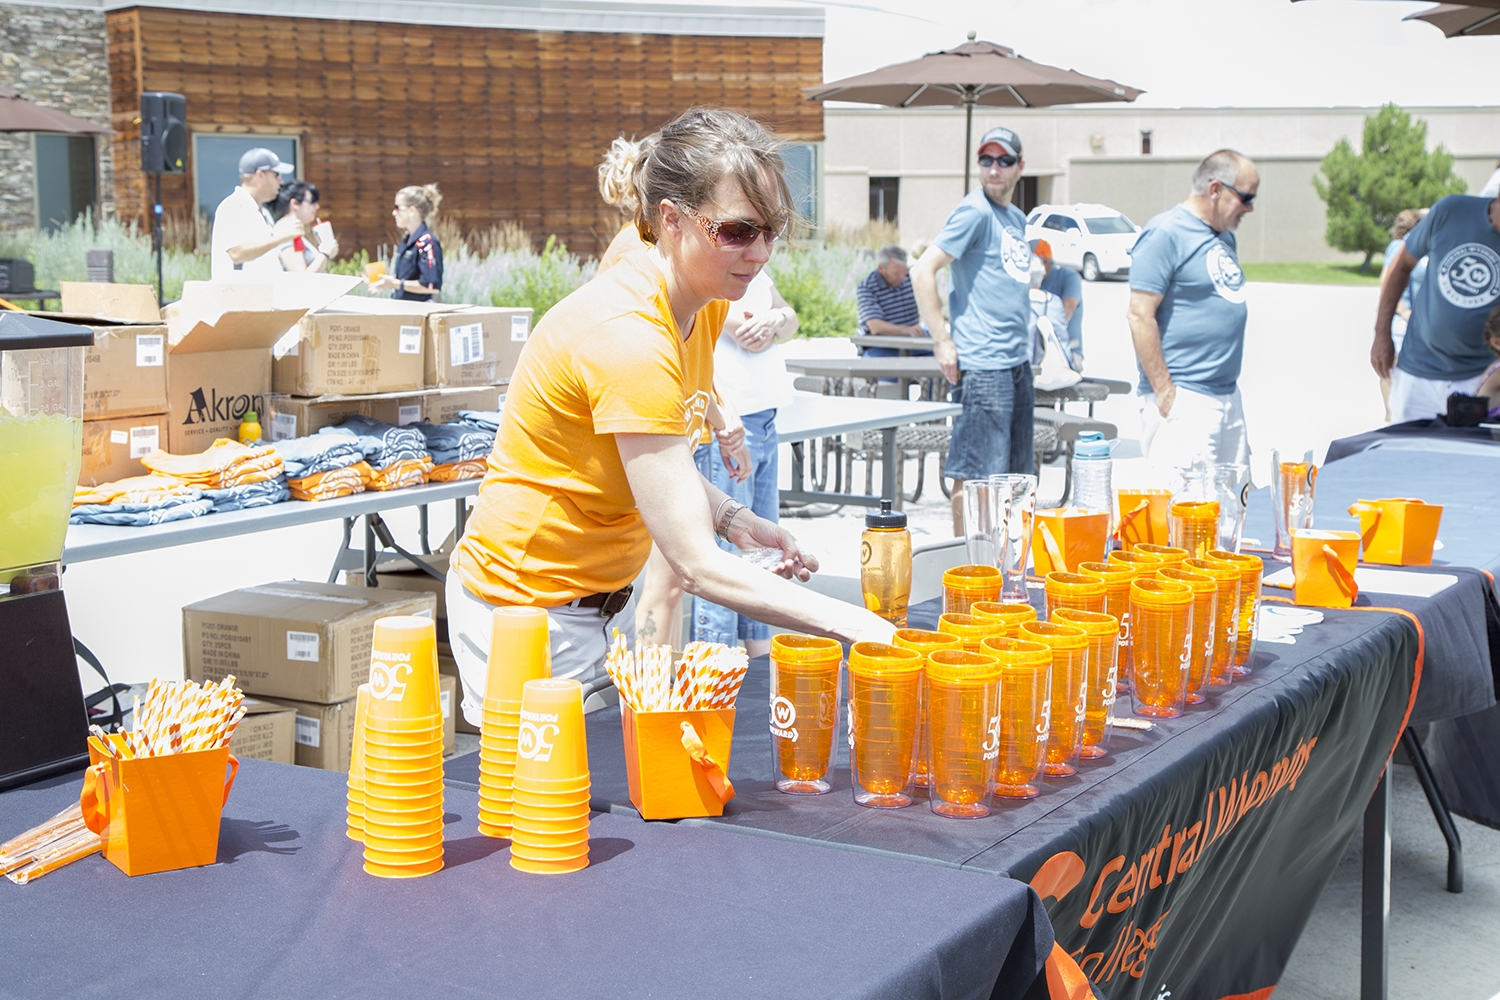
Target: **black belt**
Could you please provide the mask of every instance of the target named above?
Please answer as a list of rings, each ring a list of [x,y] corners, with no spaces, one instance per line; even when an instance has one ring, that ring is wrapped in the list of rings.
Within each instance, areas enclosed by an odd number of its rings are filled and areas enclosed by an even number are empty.
[[[570,602],[570,606],[578,608],[599,608],[602,617],[613,617],[623,611],[627,605],[633,593],[633,584],[630,584],[614,592],[590,594]]]

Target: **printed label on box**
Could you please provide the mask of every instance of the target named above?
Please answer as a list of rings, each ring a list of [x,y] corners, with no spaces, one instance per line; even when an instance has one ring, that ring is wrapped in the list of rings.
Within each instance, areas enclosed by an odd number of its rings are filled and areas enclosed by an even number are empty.
[[[319,635],[315,633],[293,631],[289,630],[286,634],[286,658],[293,661],[318,662],[319,658]]]
[[[404,426],[418,422],[421,417],[421,403],[398,406],[398,426]]]
[[[410,326],[402,325],[399,329],[399,336],[398,353],[405,354],[421,354],[421,336],[422,328],[418,326]]]
[[[273,346],[272,350],[273,358],[294,357],[299,355],[299,348],[301,337],[301,332],[299,328],[293,328],[281,337]]]
[[[159,426],[154,424],[145,426],[131,428],[129,432],[129,458],[134,459],[139,459],[158,449],[160,430]]]
[[[471,324],[464,326],[450,328],[449,332],[450,340],[450,366],[457,366],[483,361],[483,324]]]
[[[314,748],[320,748],[320,720],[316,718],[297,715],[295,722],[295,739],[296,743]]]
[[[511,315],[511,342],[526,342],[529,331],[529,316],[522,314],[520,315]]]
[[[161,367],[164,363],[164,336],[159,334],[151,335],[143,335],[136,336],[136,367]]]
[[[122,430],[110,430],[110,441],[111,445],[124,445],[129,443],[129,432]]]
[[[443,719],[449,718],[451,713],[450,704],[450,691],[444,690],[440,692],[441,712]]]
[[[270,440],[274,441],[294,439],[296,435],[296,415],[288,413],[273,413],[271,417]]]

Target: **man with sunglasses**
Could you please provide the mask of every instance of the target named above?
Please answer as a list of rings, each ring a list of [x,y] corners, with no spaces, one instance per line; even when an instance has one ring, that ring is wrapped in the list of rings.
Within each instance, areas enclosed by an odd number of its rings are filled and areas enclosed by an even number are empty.
[[[921,317],[934,339],[934,353],[945,378],[959,388],[955,395],[964,408],[955,421],[945,472],[952,480],[954,534],[962,532],[962,481],[1006,473],[1029,473],[1034,469],[1033,432],[1035,394],[1032,383],[1030,325],[1030,248],[1025,238],[1025,216],[1011,199],[1024,167],[1021,141],[1013,131],[999,126],[983,134],[978,153],[980,187],[965,196],[910,273]],[[936,283],[939,270],[950,265],[949,321],[944,320]]]
[[[1248,439],[1237,380],[1241,370],[1247,312],[1244,275],[1238,263],[1235,228],[1252,209],[1260,181],[1253,161],[1232,149],[1212,153],[1195,170],[1188,199],[1150,220],[1131,250],[1130,299],[1127,316],[1138,361],[1143,448],[1154,471],[1186,470],[1196,463],[1241,464],[1248,462]]]

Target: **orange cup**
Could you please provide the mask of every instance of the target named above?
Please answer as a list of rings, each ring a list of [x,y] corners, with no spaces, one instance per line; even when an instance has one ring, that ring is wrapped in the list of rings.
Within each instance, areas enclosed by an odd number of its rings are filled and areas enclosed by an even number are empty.
[[[1053,572],[1046,576],[1045,587],[1047,618],[1052,619],[1057,609],[1066,608],[1103,613],[1107,584],[1096,576],[1081,573]]]
[[[575,872],[587,867],[588,857],[586,851],[581,859],[558,862],[549,862],[517,857],[512,852],[511,867],[521,871],[537,874],[565,874]]]
[[[1075,572],[1080,562],[1104,560],[1110,526],[1111,513],[1075,508],[1036,510],[1033,521],[1033,538],[1031,548],[1035,576],[1044,577],[1053,572]]]
[[[540,791],[532,788],[523,780],[521,787],[514,789],[512,800],[512,808],[526,807],[565,810],[584,808],[589,804],[591,795],[591,786],[576,790]]]
[[[394,742],[409,742],[432,738],[434,734],[441,736],[443,728],[442,716],[438,714],[412,719],[395,720],[378,718],[374,713],[375,700],[372,694],[372,705],[365,724],[367,739],[381,741],[388,744]]]
[[[1125,550],[1131,550],[1139,543],[1166,545],[1168,538],[1168,511],[1171,493],[1165,490],[1122,490],[1117,491],[1119,518],[1116,536]]]
[[[1080,563],[1079,572],[1084,575],[1094,576],[1105,581],[1105,600],[1103,612],[1116,618],[1119,623],[1119,638],[1117,650],[1117,692],[1128,691],[1130,671],[1130,638],[1129,593],[1130,585],[1139,573],[1138,564],[1129,561],[1108,560],[1100,562]]]
[[[1117,693],[1117,655],[1120,627],[1114,616],[1102,613],[1063,608],[1052,618],[1056,623],[1082,628],[1088,639],[1085,673],[1085,701],[1081,756],[1085,760],[1099,759],[1107,755],[1109,741],[1112,731],[1112,711]]]
[[[571,861],[581,861],[579,868],[586,867],[588,856],[588,838],[586,834],[581,838],[572,843],[555,845],[518,841],[512,843],[511,851],[513,860],[518,859],[534,862],[567,863]]]
[[[852,645],[848,661],[849,683],[848,701],[852,788],[855,804],[871,808],[900,808],[911,804],[920,713],[920,687],[927,656],[914,650],[872,642],[862,642]]]
[[[363,842],[364,802],[364,732],[369,702],[369,684],[361,684],[358,689],[356,703],[351,763],[347,781],[347,834],[349,838],[358,842]]]
[[[589,803],[586,796],[580,801],[567,804],[537,804],[530,802],[513,802],[512,807],[513,814],[533,822],[540,822],[561,828],[577,823],[586,818],[589,812]]]
[[[907,628],[896,630],[892,644],[899,648],[915,650],[924,656],[939,649],[962,649],[962,640],[958,636],[946,633]],[[929,788],[930,776],[927,771],[927,763],[930,758],[930,742],[926,719],[925,684],[919,685],[919,720],[918,751],[916,761],[914,783],[917,787]],[[970,608],[979,606],[979,601]]]
[[[1253,651],[1255,621],[1261,602],[1261,583],[1264,567],[1262,559],[1255,555],[1230,552],[1213,548],[1208,554],[1210,558],[1232,563],[1239,569],[1241,577],[1238,630],[1234,663],[1235,676],[1242,676],[1253,672],[1248,665]],[[1295,597],[1295,567],[1294,563],[1294,601]]]
[[[842,646],[834,639],[780,633],[772,638],[770,726],[774,751],[773,780],[778,790],[788,794],[824,794],[832,789],[827,779],[832,763],[834,734],[837,724]]]
[[[954,818],[977,818],[988,815],[995,761],[999,747],[999,660],[994,656],[960,650],[943,650],[929,654],[925,671],[929,701],[932,754],[929,771],[932,776],[930,807],[937,814]]]
[[[1088,637],[1084,629],[1070,625],[1048,622],[1027,622],[1020,627],[1018,637],[1027,641],[1039,642],[1051,648],[1053,656],[1049,705],[1049,734],[1046,752],[1045,773],[1050,776],[1075,775],[1081,754],[1086,701]]]
[[[1108,554],[1107,562],[1130,566],[1135,570],[1137,579],[1143,579],[1152,578],[1163,563],[1159,557],[1134,550],[1129,551],[1115,550]]]
[[[1161,566],[1157,567],[1157,572],[1164,568],[1179,566],[1188,555],[1187,550],[1179,547],[1142,543],[1135,546],[1131,551],[1137,554],[1154,556],[1161,561]]]
[[[493,702],[511,705],[511,711],[517,711],[527,680],[551,678],[551,664],[547,612],[543,608],[516,606],[496,608],[492,617],[491,640],[486,687],[486,708]]]
[[[1234,675],[1233,664],[1238,632],[1240,576],[1238,567],[1234,564],[1210,558],[1184,559],[1183,569],[1211,577],[1216,582],[1217,590],[1212,641],[1213,647],[1209,670],[1209,686],[1229,686]]]
[[[1002,583],[1001,572],[997,566],[971,564],[954,567],[944,571],[943,578],[944,599],[943,604],[944,613],[968,614],[970,606],[977,601],[994,602],[999,600]]]
[[[971,652],[980,652],[982,639],[988,636],[1002,634],[1007,630],[1004,622],[993,618],[987,618],[961,613],[945,613],[940,616],[938,628],[939,632],[958,636],[963,648]]]
[[[517,784],[523,779],[565,781],[574,780],[589,773],[586,738],[583,719],[581,684],[574,679],[529,679],[523,687],[520,731],[518,737]]]
[[[1021,621],[1037,620],[1037,612],[1030,604],[1018,602],[976,602],[971,606],[969,614],[979,618],[992,618],[1004,622],[1007,628],[1007,635],[1012,634]]]
[[[1185,549],[1190,557],[1199,557],[1217,545],[1220,508],[1218,501],[1180,501],[1171,504],[1169,515],[1169,544],[1173,547]]]
[[[1189,705],[1200,704],[1206,701],[1205,690],[1209,682],[1213,660],[1217,619],[1218,583],[1212,576],[1190,569],[1168,566],[1158,571],[1158,579],[1185,584],[1193,592],[1192,633],[1185,702]]]
[[[372,730],[380,729],[380,722],[416,721],[436,717],[441,727],[435,628],[434,619],[412,616],[394,616],[375,620],[373,629],[370,674],[370,701],[368,716]]]
[[[1048,738],[1050,680],[1053,657],[1052,649],[1043,643],[1009,638],[992,638],[985,641],[986,649],[999,660],[1001,671],[1000,692],[999,743],[994,779],[994,797],[1004,799],[1028,799],[1038,795],[1043,778]]]
[[[1193,591],[1183,583],[1151,579],[1133,581],[1131,590],[1133,694],[1136,714],[1156,718],[1172,718],[1184,714],[1193,612]]]

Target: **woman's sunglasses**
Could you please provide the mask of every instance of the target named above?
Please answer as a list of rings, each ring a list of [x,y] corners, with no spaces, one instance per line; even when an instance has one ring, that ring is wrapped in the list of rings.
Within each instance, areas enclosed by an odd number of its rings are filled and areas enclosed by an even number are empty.
[[[711,220],[690,209],[683,208],[684,212],[694,220],[717,248],[728,250],[739,250],[748,247],[760,236],[764,235],[768,246],[784,235],[789,221],[784,219],[775,227],[761,225],[741,220]]]
[[[1018,158],[1010,155],[992,156],[986,154],[978,156],[978,164],[982,167],[988,168],[997,164],[1003,168],[1008,168],[1015,165],[1018,161]]]

